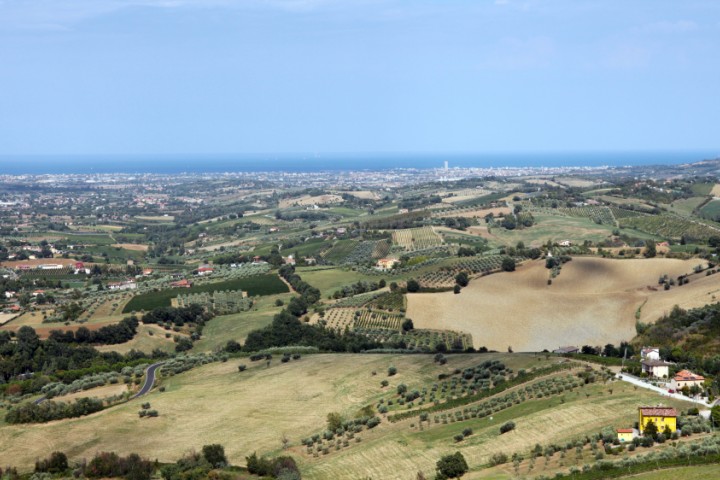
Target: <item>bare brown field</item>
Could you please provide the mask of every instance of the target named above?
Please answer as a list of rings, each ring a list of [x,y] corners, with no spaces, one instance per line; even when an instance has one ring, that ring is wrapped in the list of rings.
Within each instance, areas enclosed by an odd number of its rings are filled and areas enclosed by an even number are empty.
[[[720,197],[720,184],[715,184],[712,189],[710,193],[713,197]]]
[[[361,199],[365,199],[376,200],[380,198],[380,195],[372,191],[366,190],[364,191],[343,191],[338,193],[344,194],[342,193],[347,194],[355,197]]]
[[[498,207],[494,208],[471,210],[467,211],[455,212],[450,211],[439,215],[441,217],[452,217],[475,218],[483,218],[487,215],[491,213],[496,217],[500,216],[504,216],[512,213],[512,209],[508,207]]]
[[[286,208],[294,206],[307,206],[317,204],[339,203],[343,201],[342,197],[338,195],[331,195],[309,196],[305,196],[280,200],[279,204],[279,208]]]
[[[137,244],[127,243],[115,243],[117,244],[112,244],[112,247],[118,248],[122,248],[127,250],[147,252],[149,247],[148,245]]]
[[[45,258],[41,259],[32,259],[17,261],[5,261],[0,264],[2,266],[10,268],[16,268],[22,265],[36,266],[43,264],[54,264],[66,266],[70,266],[74,265],[77,261],[73,259],[55,258]],[[91,262],[85,265],[93,265]]]
[[[526,182],[535,185],[544,185],[561,188],[565,188],[565,185],[561,185],[561,184],[555,181],[551,180],[551,178],[527,178],[529,179],[524,179]]]
[[[584,188],[601,185],[601,182],[597,182],[580,178],[572,177],[556,177],[556,182],[567,186],[580,188]]]
[[[691,272],[698,260],[654,259],[616,260],[580,257],[574,259],[563,267],[561,274],[548,286],[549,273],[542,260],[525,264],[512,273],[501,273],[476,279],[457,296],[451,292],[408,295],[407,316],[413,319],[416,328],[428,328],[460,330],[471,334],[476,347],[484,346],[501,351],[511,347],[516,351],[552,350],[564,345],[601,345],[629,340],[635,335],[636,313],[641,306],[640,321],[652,322],[677,304],[684,308],[700,306],[713,301],[713,295],[720,295],[720,277],[693,277],[689,284],[666,291],[657,288],[658,276],[667,274],[672,277]]]

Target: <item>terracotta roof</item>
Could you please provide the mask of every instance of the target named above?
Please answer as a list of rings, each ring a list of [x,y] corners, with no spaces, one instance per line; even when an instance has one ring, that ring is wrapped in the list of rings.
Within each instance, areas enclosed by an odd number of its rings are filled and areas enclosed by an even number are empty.
[[[617,433],[634,433],[634,430],[632,429],[617,429]]]
[[[670,407],[640,407],[639,409],[641,414],[644,416],[652,416],[673,417],[677,417],[677,409]]]
[[[703,376],[697,375],[687,370],[682,370],[675,375],[674,380],[677,381],[704,381],[705,379]]]

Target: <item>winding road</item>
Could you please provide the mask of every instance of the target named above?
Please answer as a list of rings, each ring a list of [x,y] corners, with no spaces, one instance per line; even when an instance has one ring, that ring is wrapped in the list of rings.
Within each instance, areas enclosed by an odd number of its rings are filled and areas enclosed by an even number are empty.
[[[134,395],[131,399],[134,399],[142,396],[148,393],[152,388],[154,384],[155,380],[155,372],[162,364],[162,362],[157,362],[159,363],[152,364],[147,368],[145,381],[142,387],[138,393]]]

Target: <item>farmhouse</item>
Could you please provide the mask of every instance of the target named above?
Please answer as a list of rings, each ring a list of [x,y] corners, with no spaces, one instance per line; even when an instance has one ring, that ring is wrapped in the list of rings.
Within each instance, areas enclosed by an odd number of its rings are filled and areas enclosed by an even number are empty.
[[[295,265],[296,263],[296,261],[293,255],[290,255],[286,257],[283,257],[283,262],[288,265]]]
[[[399,259],[389,258],[378,259],[376,266],[379,269],[387,270],[392,269],[395,265],[400,263]]]
[[[705,381],[704,377],[693,373],[687,370],[682,370],[674,376],[671,382],[671,388],[678,391],[686,387],[690,388],[694,386],[703,387]]]
[[[622,443],[628,442],[632,442],[633,439],[635,435],[635,433],[634,429],[630,428],[631,429],[617,429],[617,436],[618,440]]]
[[[570,240],[562,240],[564,241],[561,241],[557,244],[561,247],[570,247],[572,244]]]
[[[137,285],[135,281],[131,280],[120,282],[111,282],[107,284],[109,290],[125,290],[136,289]]]
[[[214,270],[210,265],[204,264],[199,267],[197,271],[199,276],[203,276],[213,274]]]
[[[170,286],[174,288],[191,288],[193,284],[186,279],[183,279],[178,281],[172,282],[171,281]]]
[[[657,427],[658,432],[662,432],[666,427],[670,429],[671,433],[677,431],[677,412],[675,408],[658,406],[659,407],[639,407],[639,428],[641,436],[649,422],[654,422]]]
[[[142,274],[144,276],[149,276],[153,274],[153,269],[148,268],[144,268],[146,269],[143,269]]]
[[[645,360],[641,362],[642,372],[647,374],[650,376],[658,378],[667,378],[669,375],[669,368],[671,364],[665,362],[661,360]]]

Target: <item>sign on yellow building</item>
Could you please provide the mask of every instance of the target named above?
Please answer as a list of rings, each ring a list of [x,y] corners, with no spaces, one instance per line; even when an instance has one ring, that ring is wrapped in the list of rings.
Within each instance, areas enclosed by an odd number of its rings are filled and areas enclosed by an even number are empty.
[[[676,409],[669,407],[639,407],[639,428],[641,436],[649,422],[654,422],[657,428],[658,433],[662,433],[666,427],[670,429],[671,433],[677,431],[677,413]]]

